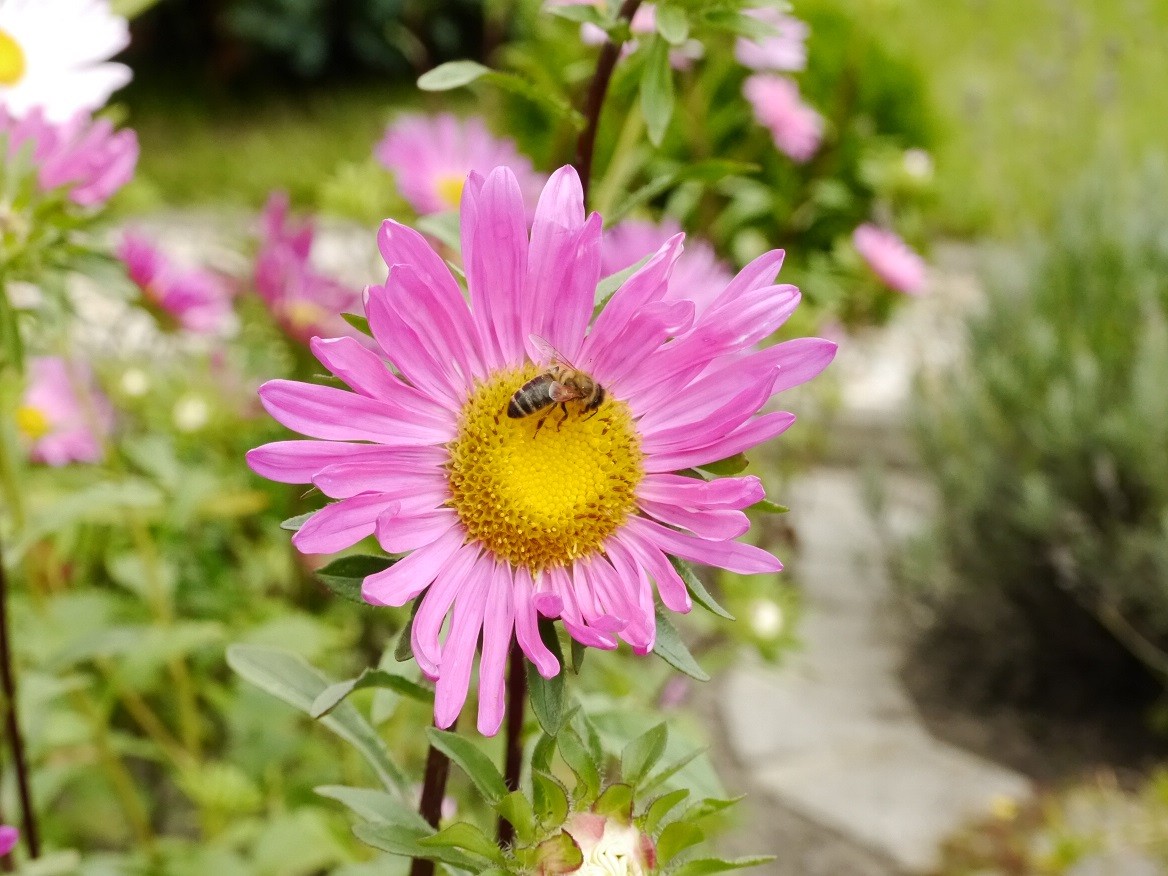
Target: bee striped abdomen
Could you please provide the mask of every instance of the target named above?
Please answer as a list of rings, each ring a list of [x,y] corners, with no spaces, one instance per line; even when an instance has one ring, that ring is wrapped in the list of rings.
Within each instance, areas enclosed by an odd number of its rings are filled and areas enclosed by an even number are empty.
[[[517,419],[528,416],[551,405],[554,401],[552,394],[552,389],[556,382],[553,377],[545,373],[539,375],[523,384],[510,399],[507,409],[508,417]]]

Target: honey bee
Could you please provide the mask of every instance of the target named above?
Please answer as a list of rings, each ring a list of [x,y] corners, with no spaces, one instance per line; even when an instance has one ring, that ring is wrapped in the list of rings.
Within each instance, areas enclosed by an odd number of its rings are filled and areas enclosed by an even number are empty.
[[[512,395],[507,407],[507,416],[514,419],[527,417],[558,404],[563,412],[563,416],[557,424],[557,429],[565,422],[569,414],[567,406],[568,401],[581,401],[585,412],[594,415],[606,398],[606,390],[590,376],[573,365],[542,338],[532,335],[530,341],[550,363],[543,372],[525,383]],[[536,435],[549,415],[550,411],[537,422]]]

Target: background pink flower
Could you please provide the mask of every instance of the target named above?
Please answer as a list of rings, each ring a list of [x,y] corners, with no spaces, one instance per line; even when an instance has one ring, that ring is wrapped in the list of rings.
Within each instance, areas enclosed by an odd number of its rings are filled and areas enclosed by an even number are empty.
[[[116,253],[125,265],[130,278],[141,290],[148,303],[165,318],[163,322],[172,322],[190,332],[200,334],[219,334],[231,329],[234,316],[229,288],[222,278],[205,270],[183,268],[172,261],[144,235],[134,231],[127,231]]]
[[[0,857],[9,854],[15,847],[19,839],[20,834],[18,829],[9,825],[0,825]]]
[[[59,357],[36,357],[28,361],[28,383],[16,416],[17,425],[27,446],[30,459],[53,466],[63,466],[72,462],[93,463],[100,462],[104,456],[103,439],[112,430],[113,414],[108,401],[95,386],[91,370],[84,363],[67,361]]]
[[[699,314],[721,293],[733,276],[728,266],[718,258],[710,244],[698,238],[690,238],[676,262],[669,281],[667,298],[672,299],[685,298],[694,301]],[[680,225],[674,220],[667,218],[656,224],[643,220],[625,220],[605,232],[602,248],[602,270],[605,275],[611,275],[627,268],[664,245],[668,240],[681,232]]]
[[[313,337],[319,335],[365,338],[342,318],[341,313],[359,313],[361,309],[361,292],[323,274],[311,267],[310,256],[315,227],[309,222],[290,219],[287,195],[273,192],[261,216],[261,237],[253,277],[255,288],[279,326],[291,338],[305,344]]]
[[[853,242],[858,252],[877,276],[893,290],[915,295],[923,292],[926,276],[926,265],[923,259],[915,252],[894,232],[880,228],[870,223],[865,223],[856,228],[853,234]]]
[[[822,139],[824,123],[819,113],[802,102],[797,85],[791,80],[783,77],[765,74],[756,74],[749,77],[743,85],[743,94],[751,104],[759,123],[770,130],[777,148],[793,160],[800,163],[808,161],[818,150]]]
[[[775,35],[758,38],[739,37],[735,46],[735,55],[740,64],[753,69],[790,72],[804,70],[807,62],[807,40],[811,31],[806,23],[775,8],[747,9],[747,14],[776,29]]]
[[[71,201],[85,207],[101,205],[133,178],[139,152],[136,134],[127,128],[116,132],[108,119],[91,120],[87,114],[79,113],[64,123],[47,122],[38,108],[18,120],[0,107],[0,136],[8,137],[8,154],[10,161],[32,143],[32,159],[36,169],[39,188],[45,192],[65,188]]]
[[[525,203],[532,209],[546,178],[534,171],[531,160],[520,153],[512,140],[497,137],[490,133],[481,119],[474,117],[462,119],[448,113],[432,116],[404,113],[390,124],[375,151],[376,158],[394,174],[400,192],[420,215],[458,209],[465,180],[470,172],[485,173],[498,166],[508,166],[514,173],[525,196]]]
[[[669,556],[749,574],[779,571],[781,563],[763,549],[737,541],[751,526],[744,510],[764,496],[758,477],[696,479],[675,473],[727,458],[779,435],[795,420],[786,412],[763,412],[777,393],[811,379],[833,359],[834,343],[806,337],[756,351],[752,347],[784,323],[800,300],[797,288],[774,282],[784,254],[771,251],[750,264],[722,289],[699,317],[691,300],[669,298],[668,283],[681,252],[681,235],[673,236],[625,281],[593,321],[594,295],[601,276],[601,217],[586,216],[580,180],[571,166],[555,172],[539,199],[529,236],[521,188],[511,169],[468,177],[460,222],[469,301],[446,264],[418,232],[387,219],[377,239],[389,272],[385,283],[366,290],[365,310],[378,350],[369,350],[351,338],[312,339],[311,350],[353,390],[274,379],[259,390],[265,409],[280,423],[309,438],[268,444],[247,454],[253,471],[280,482],[314,485],[334,501],[307,519],[292,540],[303,553],[335,553],[374,535],[385,552],[406,556],[363,581],[363,597],[373,605],[402,606],[421,597],[411,629],[411,648],[423,672],[436,681],[435,720],[449,728],[467,700],[479,637],[478,728],[485,736],[496,733],[503,718],[505,669],[512,639],[545,678],[559,673],[560,664],[539,638],[538,618],[560,618],[571,637],[588,646],[613,650],[621,639],[642,655],[656,644],[656,594],[670,611],[689,612],[692,601]],[[549,365],[548,344],[605,389],[561,407],[546,400],[532,417],[510,413],[513,395]]]

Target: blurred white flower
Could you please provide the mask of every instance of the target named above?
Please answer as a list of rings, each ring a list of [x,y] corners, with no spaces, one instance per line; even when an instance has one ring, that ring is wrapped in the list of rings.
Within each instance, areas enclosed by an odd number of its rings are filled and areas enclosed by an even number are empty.
[[[778,603],[768,600],[758,600],[752,606],[749,621],[752,631],[761,639],[772,639],[776,637],[782,632],[784,621],[782,608]]]
[[[910,148],[903,154],[903,168],[908,175],[916,180],[925,181],[931,180],[934,170],[933,160],[930,154],[926,150],[918,148]]]
[[[38,106],[49,121],[64,122],[80,111],[93,111],[104,105],[112,93],[129,82],[132,73],[125,65],[107,62],[109,58],[129,44],[129,28],[125,19],[112,13],[108,0],[0,0],[0,106],[19,118]]]
[[[150,380],[145,371],[139,368],[129,368],[122,374],[119,384],[122,392],[126,397],[137,398],[146,394],[150,387]]]
[[[195,432],[206,426],[210,419],[211,410],[205,399],[199,396],[189,395],[180,399],[175,405],[173,411],[173,420],[177,429],[183,432]]]

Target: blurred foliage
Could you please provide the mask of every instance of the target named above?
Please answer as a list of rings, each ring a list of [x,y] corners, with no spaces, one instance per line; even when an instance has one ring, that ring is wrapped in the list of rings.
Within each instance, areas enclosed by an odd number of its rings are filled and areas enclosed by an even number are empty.
[[[995,667],[1008,689],[1021,696],[1041,696],[1055,676],[1082,691],[1082,707],[1092,708],[1092,695],[1149,696],[1168,678],[1168,453],[1168,395],[1163,391],[1168,359],[1168,171],[1157,161],[1127,184],[1117,184],[1098,171],[1068,197],[1051,237],[1030,247],[1017,264],[1001,257],[983,313],[970,320],[967,359],[953,369],[921,377],[917,432],[923,463],[941,495],[935,526],[901,561],[903,574],[952,622],[979,635],[978,664]]]
[[[1023,802],[1002,798],[993,803],[993,817],[966,829],[948,841],[942,851],[942,862],[934,876],[1061,876],[1065,874],[1150,874],[1168,871],[1168,769],[1155,770],[1135,793],[1122,787],[1112,775],[1100,775],[1093,780]]]

